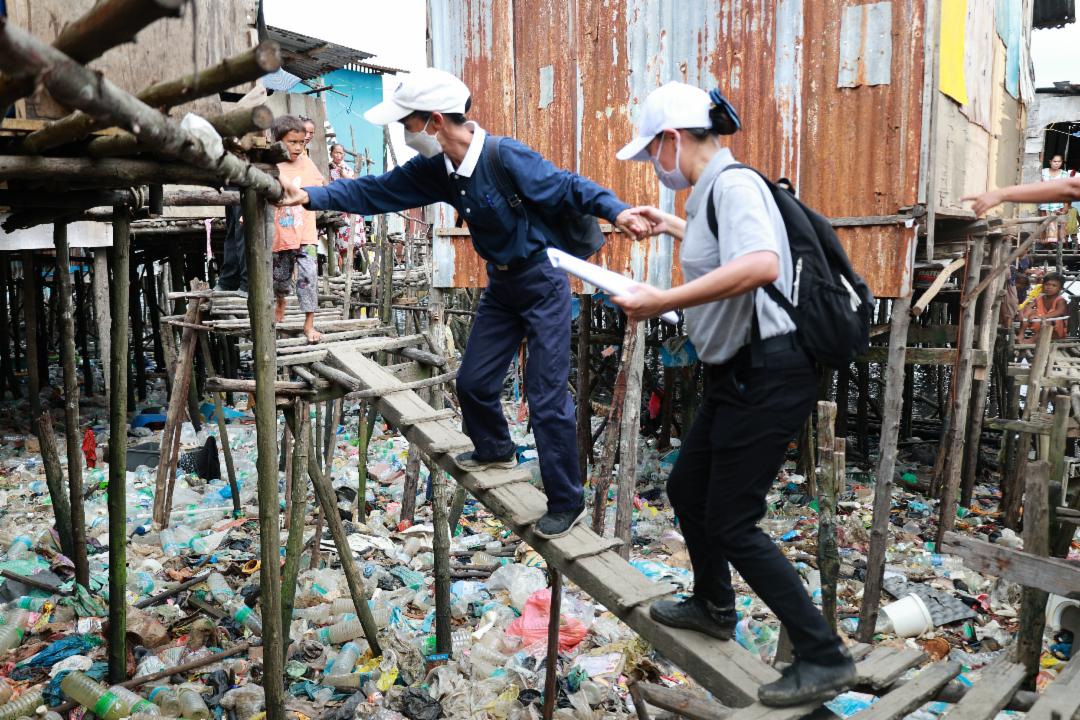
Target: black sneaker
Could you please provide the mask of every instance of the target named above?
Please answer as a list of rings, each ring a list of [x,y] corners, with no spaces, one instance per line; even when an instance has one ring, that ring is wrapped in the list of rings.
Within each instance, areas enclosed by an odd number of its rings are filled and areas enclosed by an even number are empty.
[[[570,532],[572,528],[586,517],[586,509],[583,503],[579,508],[567,511],[555,512],[548,511],[534,526],[533,531],[539,537],[545,539],[553,539],[565,536]]]
[[[856,683],[857,674],[855,664],[846,649],[844,649],[844,663],[824,665],[801,658],[796,658],[795,662],[783,670],[780,679],[758,687],[758,699],[762,704],[774,707],[785,707],[831,700],[837,695],[851,689]]]
[[[695,595],[680,601],[672,600],[660,600],[653,603],[650,608],[650,618],[666,626],[698,631],[724,641],[731,640],[738,619],[733,607],[723,608],[706,599]]]
[[[512,450],[509,454],[503,458],[483,459],[477,458],[474,451],[466,452],[459,454],[454,458],[457,465],[464,470],[472,472],[474,471],[497,468],[498,469],[512,469],[517,466],[516,455],[516,450]]]

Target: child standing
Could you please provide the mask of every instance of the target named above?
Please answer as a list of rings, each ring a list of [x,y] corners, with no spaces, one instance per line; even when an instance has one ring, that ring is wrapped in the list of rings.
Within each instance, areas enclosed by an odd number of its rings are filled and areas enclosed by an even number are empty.
[[[317,236],[315,212],[296,206],[275,207],[275,235],[273,245],[273,284],[276,301],[275,320],[280,323],[284,318],[286,299],[293,287],[293,271],[296,270],[295,290],[301,311],[305,313],[304,334],[310,342],[317,342],[321,336],[314,328],[314,313],[317,307]],[[307,142],[304,123],[296,116],[286,115],[275,119],[272,127],[274,140],[284,142],[288,149],[290,161],[278,163],[279,179],[283,186],[298,187],[327,184],[325,179],[305,151]]]

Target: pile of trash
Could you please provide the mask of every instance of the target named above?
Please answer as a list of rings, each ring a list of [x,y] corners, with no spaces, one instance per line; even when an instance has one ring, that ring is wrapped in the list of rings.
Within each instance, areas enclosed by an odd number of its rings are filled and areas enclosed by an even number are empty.
[[[73,562],[61,553],[40,458],[26,438],[4,436],[0,448],[0,502],[7,552],[0,564],[0,661],[0,720],[88,711],[105,720],[154,715],[202,720],[215,716],[248,720],[264,710],[254,425],[244,410],[228,408],[229,438],[241,511],[236,513],[215,423],[181,429],[187,460],[179,463],[169,526],[156,532],[151,522],[161,418],[145,410],[133,422],[127,484],[128,677],[124,686],[108,685],[104,631],[109,601],[107,509],[108,467],[99,461],[84,469],[90,586],[75,585]],[[452,652],[439,652],[435,637],[430,476],[421,466],[414,522],[401,519],[409,443],[379,421],[361,464],[356,408],[348,408],[332,440],[331,478],[348,541],[363,578],[382,653],[371,652],[328,532],[315,538],[314,501],[310,495],[286,657],[287,707],[299,718],[539,718],[546,667],[546,647],[551,598],[544,560],[473,499],[466,502],[451,540]],[[957,658],[970,678],[1006,650],[1016,630],[1019,587],[966,570],[956,558],[936,553],[932,541],[934,506],[916,489],[927,468],[913,464],[901,468],[894,495],[885,587],[890,596],[875,632],[880,643],[923,648],[933,658]],[[625,717],[634,710],[628,687],[635,679],[688,688],[694,683],[589,597],[570,585],[561,598],[556,718]],[[677,439],[661,453],[652,440],[640,444],[638,492],[634,499],[631,564],[644,575],[689,593],[693,580],[686,547],[662,488],[679,452]],[[841,562],[838,614],[842,635],[855,635],[865,574],[873,493],[872,478],[852,467],[839,499],[837,523]],[[816,555],[817,511],[804,479],[790,470],[777,482],[763,526],[795,564],[815,602],[822,601]],[[770,663],[781,641],[777,620],[736,575],[739,618],[734,641]],[[1041,687],[1071,655],[1080,602],[1051,598]],[[1020,539],[999,524],[993,488],[985,485],[957,522],[961,529],[1013,547]],[[535,463],[535,444],[522,415],[511,404],[511,426],[520,462]],[[869,697],[848,692],[832,708],[846,718],[866,706]],[[93,456],[104,459],[105,426],[92,427]],[[611,531],[615,506],[612,487],[606,527]],[[286,474],[283,457],[280,469],[283,518]],[[360,472],[366,472],[365,493],[358,497]]]

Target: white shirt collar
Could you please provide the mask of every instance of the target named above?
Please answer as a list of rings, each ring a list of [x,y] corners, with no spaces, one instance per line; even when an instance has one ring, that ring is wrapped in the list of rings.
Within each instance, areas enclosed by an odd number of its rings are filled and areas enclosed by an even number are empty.
[[[474,121],[468,121],[464,124],[473,130],[473,138],[460,166],[455,169],[448,157],[444,153],[444,160],[448,174],[456,174],[466,178],[471,177],[483,148],[487,132]]]

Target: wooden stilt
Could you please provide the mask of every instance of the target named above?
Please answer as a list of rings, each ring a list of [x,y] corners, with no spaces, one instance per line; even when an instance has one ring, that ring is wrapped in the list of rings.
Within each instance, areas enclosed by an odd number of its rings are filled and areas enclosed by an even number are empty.
[[[903,439],[911,438],[912,432],[912,426],[914,406],[914,393],[915,371],[916,365],[905,365],[904,372],[904,385],[902,403],[900,431],[899,437]]]
[[[822,594],[822,611],[830,627],[836,631],[836,585],[839,573],[839,558],[837,548],[835,518],[838,489],[838,480],[836,449],[844,440],[835,437],[837,404],[826,401],[819,401],[817,408],[818,425],[817,429],[819,466],[818,489],[818,533],[817,552]]]
[[[113,282],[109,285],[111,326],[110,399],[109,486],[108,500],[109,522],[109,578],[110,598],[124,598],[126,593],[126,559],[127,525],[126,490],[127,370],[128,348],[130,219],[127,207],[118,206],[113,208],[113,245],[109,250],[109,262],[115,274]],[[126,634],[126,602],[109,603],[108,653],[110,682],[126,681],[127,663]]]
[[[869,363],[857,363],[857,386],[858,390],[857,405],[857,433],[858,451],[866,468],[869,467],[870,450],[869,445],[869,436],[867,426],[869,418]]]
[[[637,454],[637,444],[640,433],[640,418],[645,342],[645,325],[639,322],[628,328],[628,334],[631,339],[631,350],[629,364],[626,368],[626,389],[623,409],[619,430],[621,437],[617,494],[615,536],[624,541],[618,550],[624,559],[628,559],[632,541],[632,526],[633,503],[636,487],[638,463]]]
[[[153,261],[145,265],[146,271],[144,281],[144,291],[145,303],[151,323],[151,332],[155,365],[159,372],[165,365],[164,345],[161,335],[160,310],[157,283],[157,278]]]
[[[1023,540],[1025,553],[1043,557],[1049,556],[1049,495],[1050,465],[1044,460],[1025,463],[1025,490]],[[1032,682],[1039,671],[1045,625],[1045,608],[1049,593],[1032,587],[1023,587],[1021,596],[1020,628],[1016,638],[1014,660],[1024,666],[1028,680]]]
[[[38,355],[40,349],[38,331],[39,318],[37,310],[38,306],[37,301],[38,293],[37,288],[38,278],[33,251],[23,250],[21,254],[23,277],[23,309],[25,325],[26,359],[30,413],[33,418],[41,414],[40,395],[40,380]]]
[[[234,462],[224,410],[222,393],[215,391],[212,395],[215,407],[215,417],[217,422],[219,443],[226,462],[227,479],[230,485],[230,492],[232,499],[234,517],[240,517],[242,513],[241,503]],[[202,355],[208,371],[211,375],[215,375],[213,362],[210,356],[209,342],[206,334],[200,334],[199,341]]]
[[[290,495],[291,499],[289,511],[285,561],[282,584],[282,626],[287,634],[291,624],[297,580],[303,548],[304,520],[306,512],[306,491],[305,474],[308,461],[310,438],[310,414],[307,403],[298,399],[294,405],[285,409],[287,422],[290,427],[297,427],[298,431],[292,434],[292,460],[291,473],[287,475],[290,481]],[[289,642],[282,644],[287,649]]]
[[[447,476],[437,465],[429,464],[433,488],[432,507],[434,532],[433,536],[435,618],[436,652],[441,653],[453,653],[452,644],[450,574],[450,529],[448,523],[449,499]]]
[[[16,261],[16,256],[12,254],[5,254],[3,261],[6,271],[6,279],[4,290],[10,299],[9,306],[10,314],[0,319],[8,322],[11,341],[12,360],[11,371],[9,378],[10,386],[13,393],[13,397],[17,399],[21,397],[21,391],[20,384],[15,374],[21,366],[20,364],[22,356],[20,327],[22,314],[22,307],[20,299],[19,285],[11,271],[12,263]]]
[[[1033,437],[1032,433],[1020,432],[1018,438],[1014,461],[1007,471],[1003,481],[1004,521],[1007,527],[1018,527],[1025,486],[1023,480],[1023,474],[1026,469]],[[1021,419],[1029,421],[1038,406],[1050,351],[1053,325],[1045,322],[1040,328],[1028,376],[1026,397]],[[1015,403],[1019,406],[1019,389],[1015,393]]]
[[[248,307],[251,326],[253,367],[256,381],[255,408],[258,453],[256,460],[258,483],[260,569],[260,600],[262,611],[264,654],[264,686],[268,720],[285,720],[284,689],[284,651],[281,600],[277,429],[274,384],[276,372],[276,351],[271,302],[271,281],[267,260],[271,250],[267,218],[272,224],[272,213],[267,212],[265,201],[252,189],[242,191],[242,203],[249,284]],[[183,352],[179,364],[183,364],[189,354]]]
[[[590,342],[592,319],[592,295],[585,293],[578,296],[580,302],[578,322],[576,408],[578,458],[580,475],[582,479],[588,478],[589,461],[592,455],[591,400],[591,392]]]
[[[836,402],[836,426],[835,431],[837,437],[845,437],[847,433],[848,421],[848,409],[851,379],[850,367],[846,367],[837,371]]]
[[[74,284],[75,294],[75,330],[81,361],[84,393],[89,396],[94,394],[94,376],[88,347],[89,305],[86,301],[85,273],[80,262],[80,267],[76,272]]]
[[[13,398],[19,398],[17,387],[14,382],[14,376],[11,359],[11,339],[7,320],[8,314],[9,260],[6,256],[0,259],[0,398],[6,389],[10,389]]]
[[[421,451],[414,445],[409,445],[406,464],[400,515],[401,522],[412,525],[415,517],[416,499],[418,490],[419,474],[421,462]]]
[[[621,436],[621,420],[625,404],[628,370],[633,354],[636,335],[633,326],[627,325],[624,336],[619,369],[613,386],[612,397],[607,419],[604,440],[592,480],[594,496],[592,527],[596,534],[603,536],[605,531],[607,497],[614,470],[615,460]]]
[[[1066,463],[1065,456],[1071,406],[1070,395],[1060,394],[1054,397],[1054,420],[1049,439],[1049,445],[1046,457],[1050,465],[1049,481],[1053,484],[1065,484]],[[1067,558],[1076,530],[1075,521],[1071,522],[1061,518],[1063,513],[1059,511],[1057,515],[1059,522],[1055,522],[1050,528],[1050,555],[1054,557]],[[1068,498],[1063,498],[1060,504],[1071,509],[1080,509],[1080,494],[1075,494],[1070,502]]]
[[[130,288],[132,352],[133,357],[135,388],[139,402],[145,402],[147,393],[146,370],[146,361],[144,349],[145,334],[144,325],[144,316],[142,302],[142,284],[140,280],[138,268],[134,268]]]
[[[807,493],[812,497],[816,497],[817,493],[816,468],[817,464],[814,440],[814,418],[810,416],[804,424],[798,438],[799,457],[797,466],[800,474],[806,479],[807,487]]]
[[[873,515],[867,564],[867,572],[859,618],[858,637],[863,643],[872,641],[877,619],[888,539],[889,518],[892,501],[893,476],[895,469],[902,397],[908,328],[910,323],[911,293],[893,302],[889,342],[889,355],[886,370],[885,396],[882,405],[882,425],[880,439],[880,454],[874,492]]]
[[[68,243],[66,223],[55,223],[54,228],[54,244],[56,252],[59,300],[61,315],[60,321],[63,368],[66,448],[68,464],[68,482],[72,526],[75,572],[76,582],[89,589],[89,572],[86,543],[86,528],[82,476],[83,459],[81,449],[82,435],[80,431],[79,402],[79,385],[76,365],[70,252]]]
[[[359,452],[358,463],[358,484],[357,507],[357,517],[362,523],[366,518],[366,494],[368,475],[367,461],[369,444],[375,421],[375,411],[373,403],[361,402],[358,412],[358,430],[359,436],[358,448]]]
[[[942,490],[936,538],[936,542],[939,547],[944,533],[954,529],[963,458],[963,445],[968,422],[968,414],[972,389],[973,365],[973,351],[976,343],[975,330],[975,312],[973,306],[962,309],[958,334],[959,355],[954,372],[950,427],[949,433],[943,436],[942,445],[948,447],[946,472],[943,476]],[[975,236],[969,252],[965,288],[968,292],[979,283],[981,268],[985,245],[985,236]]]
[[[111,317],[109,297],[109,274],[108,259],[109,251],[105,249],[93,249],[93,263],[92,286],[95,313],[99,362],[102,368],[107,395],[111,387],[111,373],[108,369],[112,363],[111,344]]]
[[[556,568],[549,568],[549,577],[551,597],[548,630],[545,679],[542,716],[543,720],[551,720],[555,709],[557,690],[559,647],[559,639],[562,585],[562,575]]]
[[[69,499],[64,476],[55,441],[51,414],[43,411],[34,425],[36,436],[39,442],[49,492],[62,552],[69,558],[74,558],[74,546]]]

